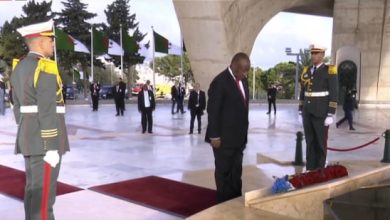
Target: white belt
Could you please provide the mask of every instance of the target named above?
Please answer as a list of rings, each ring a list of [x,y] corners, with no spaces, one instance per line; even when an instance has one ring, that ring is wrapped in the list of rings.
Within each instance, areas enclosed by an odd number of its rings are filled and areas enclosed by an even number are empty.
[[[310,97],[324,97],[329,95],[329,92],[327,91],[324,91],[320,92],[305,92],[305,96]]]
[[[38,113],[38,106],[36,105],[31,105],[29,106],[20,106],[20,112],[23,113]],[[56,106],[56,113],[66,114],[65,113],[65,106]]]

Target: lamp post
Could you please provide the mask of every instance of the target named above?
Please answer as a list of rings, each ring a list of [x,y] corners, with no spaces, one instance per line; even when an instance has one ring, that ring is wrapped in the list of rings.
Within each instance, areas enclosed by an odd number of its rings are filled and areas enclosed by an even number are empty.
[[[299,71],[299,67],[298,62],[299,64],[299,59],[300,53],[292,53],[292,52],[291,48],[285,48],[286,55],[291,56],[296,56],[296,67],[295,80],[295,84],[294,93],[295,99],[299,99],[299,97],[298,92],[299,94],[298,87],[298,81]]]

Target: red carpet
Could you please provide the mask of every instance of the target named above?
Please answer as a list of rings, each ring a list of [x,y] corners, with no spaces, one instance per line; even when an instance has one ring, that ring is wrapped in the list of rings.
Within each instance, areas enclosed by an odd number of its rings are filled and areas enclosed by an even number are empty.
[[[0,194],[4,194],[10,196],[15,197],[21,200],[23,200],[24,196],[25,180],[25,172],[4,166],[0,165]],[[81,188],[76,187],[66,184],[58,182],[57,189],[57,195],[60,195],[77,191],[82,190]]]
[[[158,177],[154,176],[150,176],[142,178],[130,180],[104,185],[92,187],[91,189],[112,196],[133,202],[163,211],[176,214],[182,217],[187,217],[212,206],[216,205],[216,191],[209,189]]]

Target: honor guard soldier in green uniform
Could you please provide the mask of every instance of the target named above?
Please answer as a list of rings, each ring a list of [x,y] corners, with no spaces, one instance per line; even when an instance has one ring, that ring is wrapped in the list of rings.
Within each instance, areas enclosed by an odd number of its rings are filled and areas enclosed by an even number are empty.
[[[327,137],[329,125],[333,123],[337,105],[338,89],[338,79],[335,66],[323,64],[325,52],[325,48],[313,45],[311,47],[311,52],[312,66],[308,67],[304,67],[300,80],[301,86],[299,108],[299,114],[302,115],[305,137],[307,146],[306,157],[306,170],[312,170],[324,167],[326,163],[327,147]]]
[[[58,69],[55,61],[48,59],[53,56],[54,46],[53,20],[50,21],[26,26],[16,30],[24,37],[30,52],[20,61],[14,60],[13,64],[15,65],[11,77],[11,84],[13,93],[14,109],[14,113],[18,129],[16,144],[16,153],[20,153],[24,156],[26,173],[26,183],[24,199],[25,219],[29,220],[54,219],[53,206],[55,201],[58,175],[62,156],[69,148],[64,116],[65,109],[62,92],[62,84]]]

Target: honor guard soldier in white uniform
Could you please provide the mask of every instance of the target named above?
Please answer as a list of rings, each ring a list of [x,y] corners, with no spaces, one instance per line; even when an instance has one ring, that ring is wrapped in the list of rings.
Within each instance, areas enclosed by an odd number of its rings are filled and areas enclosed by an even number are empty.
[[[301,86],[299,108],[299,112],[302,116],[305,136],[307,146],[306,161],[306,170],[312,170],[324,167],[326,162],[327,148],[327,137],[329,125],[333,123],[337,105],[338,91],[338,78],[335,66],[323,64],[325,52],[325,48],[318,46],[312,45],[311,50],[312,66],[308,67],[304,67],[301,77]]]
[[[13,93],[14,109],[14,113],[18,129],[16,144],[16,153],[20,153],[24,156],[26,173],[26,183],[24,199],[25,219],[29,220],[54,219],[53,208],[56,195],[57,182],[62,156],[69,148],[64,116],[65,109],[62,92],[62,84],[58,69],[55,61],[48,59],[53,56],[54,46],[53,20],[50,21],[26,26],[16,30],[24,37],[30,52],[21,60],[14,60],[14,68],[11,77],[11,84]]]

